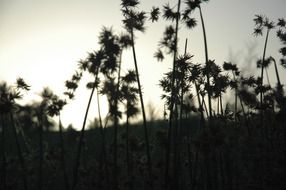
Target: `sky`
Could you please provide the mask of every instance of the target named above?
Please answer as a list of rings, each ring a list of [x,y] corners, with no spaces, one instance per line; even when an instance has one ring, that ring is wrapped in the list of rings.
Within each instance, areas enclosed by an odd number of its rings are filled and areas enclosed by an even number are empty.
[[[74,72],[80,59],[86,58],[87,53],[98,49],[98,36],[103,26],[112,27],[115,33],[119,34],[124,32],[119,0],[0,0],[0,81],[7,81],[9,85],[14,83],[17,77],[22,77],[31,87],[31,91],[25,94],[24,103],[39,100],[39,94],[44,87],[48,86],[59,96],[65,91],[64,82],[69,79]],[[253,18],[255,14],[262,14],[275,21],[279,18],[285,18],[286,0],[211,0],[207,3],[202,5],[202,9],[206,27],[210,60],[214,59],[220,65],[225,61],[231,61],[239,65],[246,74],[257,74],[255,61],[262,56],[264,37],[255,38],[252,33],[254,26]],[[163,102],[160,97],[162,93],[158,84],[164,73],[170,70],[172,64],[171,57],[162,62],[158,62],[153,56],[157,48],[165,27],[172,24],[161,19],[156,23],[146,22],[147,29],[145,33],[136,33],[136,49],[141,82],[143,87],[145,106],[152,104],[158,112],[158,117],[162,117]],[[86,75],[75,95],[75,100],[71,101],[64,109],[62,115],[63,124],[66,126],[71,123],[76,128],[80,128],[82,124],[89,93],[84,84],[90,79]],[[199,21],[195,29],[189,30],[180,24],[179,39],[179,53],[183,53],[185,39],[188,38],[188,52],[194,56],[193,62],[204,63],[204,58],[202,29]],[[160,7],[168,3],[172,6],[176,6],[177,1],[157,0],[142,0],[139,9],[149,12],[153,6]],[[269,45],[266,55],[272,55],[277,61],[280,57],[278,51],[281,46],[273,31],[270,35]],[[123,72],[129,69],[134,69],[132,55],[129,50],[123,53]],[[89,115],[90,121],[97,116],[96,103],[94,100]],[[107,104],[103,97],[101,101],[103,115],[107,113]],[[282,83],[285,83],[285,71],[279,66],[282,78]],[[269,71],[271,82],[275,82],[274,73]],[[198,18],[198,12],[193,15]]]

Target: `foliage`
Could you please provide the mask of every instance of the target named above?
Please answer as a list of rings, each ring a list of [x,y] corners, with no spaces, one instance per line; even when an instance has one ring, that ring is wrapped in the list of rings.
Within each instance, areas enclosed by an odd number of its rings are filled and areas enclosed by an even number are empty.
[[[279,63],[285,68],[286,44],[285,19],[279,18],[275,24],[263,15],[255,15],[254,22],[255,26],[253,35],[258,36],[263,35],[266,29],[266,35],[262,59],[257,58],[257,68],[262,70],[260,76],[246,76],[235,63],[225,61],[221,65],[208,57],[206,34],[201,5],[208,0],[186,0],[182,11],[180,0],[174,7],[167,3],[161,8],[153,6],[149,13],[139,10],[140,0],[121,0],[121,9],[123,16],[123,24],[127,34],[117,35],[112,28],[103,27],[98,38],[99,49],[87,54],[86,58],[79,61],[79,65],[70,79],[65,81],[65,100],[46,87],[40,93],[41,101],[35,104],[19,105],[18,101],[32,88],[21,78],[17,78],[15,85],[0,82],[1,170],[1,189],[123,189],[248,189],[285,189],[286,185],[282,177],[286,175],[286,132],[285,128],[286,108],[286,97],[284,91],[284,84],[281,83],[275,58],[270,55],[266,57],[266,52],[270,31],[276,29],[277,38],[281,42]],[[159,21],[160,17],[172,23],[167,26],[159,43],[159,48],[154,56],[159,61],[164,61],[165,53],[173,55],[173,66],[169,72],[165,73],[159,84],[163,92],[161,96],[164,101],[164,119],[153,120],[147,123],[135,49],[135,31],[146,32],[147,17],[152,23]],[[86,73],[92,80],[85,85],[90,93],[80,133],[70,126],[64,132],[60,117],[64,109],[73,98],[82,78]],[[179,31],[181,22],[188,29],[193,29],[198,22],[193,15],[197,9],[200,14],[200,19],[203,29],[206,61],[202,63],[195,63],[192,54],[188,53],[186,40],[184,55],[179,55],[178,48]],[[96,92],[98,118],[86,131],[85,127],[94,92]],[[135,69],[122,70],[122,53],[131,46]],[[263,70],[270,69],[274,64],[277,83],[274,88],[270,84],[264,84]],[[99,99],[104,96],[108,99],[108,113],[106,117],[101,118]],[[58,117],[59,131],[47,130],[52,117]],[[141,111],[144,123],[130,123],[130,118],[136,118]],[[226,94],[232,98],[232,102],[226,102]],[[207,95],[209,102],[204,101]]]

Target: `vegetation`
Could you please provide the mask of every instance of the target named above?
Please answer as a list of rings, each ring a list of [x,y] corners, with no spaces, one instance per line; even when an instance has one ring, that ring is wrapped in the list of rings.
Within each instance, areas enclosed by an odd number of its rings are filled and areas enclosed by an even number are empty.
[[[6,190],[11,189],[64,189],[68,190],[83,189],[193,189],[200,190],[237,189],[285,189],[286,163],[286,130],[285,126],[286,110],[286,98],[283,84],[280,80],[278,65],[275,58],[267,53],[270,31],[277,30],[277,38],[281,41],[280,56],[280,65],[286,68],[286,21],[280,17],[276,23],[261,15],[255,15],[254,36],[262,35],[263,29],[266,29],[262,59],[257,59],[257,68],[262,70],[260,76],[246,76],[235,63],[227,61],[220,65],[213,60],[209,60],[205,24],[201,4],[208,0],[188,0],[184,2],[178,0],[175,5],[166,4],[160,12],[160,7],[152,7],[149,17],[150,22],[157,22],[161,17],[172,23],[167,26],[159,43],[159,48],[154,55],[161,62],[169,54],[172,58],[172,69],[164,74],[159,83],[163,91],[162,98],[165,102],[164,111],[165,118],[147,121],[139,69],[135,46],[135,31],[145,32],[145,23],[148,17],[146,12],[139,10],[140,0],[120,0],[125,33],[118,35],[110,28],[104,27],[99,35],[99,49],[88,54],[86,58],[81,60],[77,69],[70,79],[65,82],[66,90],[63,94],[65,98],[56,95],[48,88],[42,89],[40,102],[21,106],[17,101],[23,97],[25,91],[29,91],[30,87],[22,78],[18,78],[15,84],[9,85],[4,82],[0,82],[1,176],[0,189]],[[64,130],[61,120],[62,110],[74,97],[83,75],[91,75],[92,81],[85,86],[90,90],[81,130],[77,131],[70,127]],[[188,52],[186,39],[183,56],[178,53],[179,30],[183,30],[182,24],[191,30],[198,23],[193,16],[194,10],[199,10],[205,50],[205,62],[194,64],[192,52]],[[97,113],[96,120],[88,130],[86,124],[90,106],[95,95],[97,99]],[[121,56],[127,48],[131,48],[134,67],[124,72],[121,68],[124,63]],[[264,71],[268,77],[267,71],[273,62],[277,82],[275,87],[264,83]],[[108,101],[108,115],[102,118],[99,101],[104,96]],[[233,102],[224,102],[225,93],[233,94]],[[130,118],[137,118],[141,112],[143,122],[131,123]],[[51,126],[57,125],[50,119],[57,116],[58,130],[50,130]]]

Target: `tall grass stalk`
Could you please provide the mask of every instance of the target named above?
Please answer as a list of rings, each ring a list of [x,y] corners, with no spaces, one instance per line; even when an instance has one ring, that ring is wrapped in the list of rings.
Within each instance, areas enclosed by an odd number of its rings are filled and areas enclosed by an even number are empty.
[[[93,85],[93,87],[91,91],[90,95],[86,109],[84,118],[81,130],[80,135],[79,141],[76,154],[74,170],[73,171],[73,175],[72,190],[75,189],[76,186],[78,181],[78,171],[80,163],[81,152],[83,144],[85,129],[87,118],[90,106],[95,89],[95,85]],[[95,79],[94,83],[96,83],[97,79],[97,77],[95,77]]]
[[[204,42],[205,54],[205,61],[207,65],[209,61],[208,53],[208,49],[207,42],[206,32],[203,16],[200,4],[198,8],[199,8],[201,22],[203,31]],[[207,67],[206,75],[207,79],[207,83],[208,87],[207,88],[208,99],[209,117],[211,121],[212,118],[212,105],[211,100],[210,83],[210,79],[209,72],[210,74],[209,67],[208,65]]]
[[[276,77],[277,81],[277,84],[278,92],[281,88],[282,90],[282,87],[280,79],[278,70],[276,60],[272,57],[270,57],[270,60],[273,61],[275,70]]]
[[[148,130],[147,125],[145,110],[144,105],[143,97],[141,87],[137,62],[135,47],[134,42],[134,34],[133,27],[130,32],[131,34],[132,46],[132,50],[134,62],[135,70],[136,74],[136,78],[138,86],[139,95],[140,99],[141,108],[143,120],[144,131],[144,135],[146,146],[147,164],[149,176],[150,183],[152,183],[152,167],[151,158],[150,147]]]
[[[116,114],[114,114],[114,153],[113,157],[114,161],[114,167],[113,171],[115,187],[117,190],[118,186],[118,158],[117,160],[118,154],[118,149],[117,151],[118,145],[118,121],[118,114],[117,116],[118,108],[118,104],[119,94],[120,86],[121,68],[122,50],[120,50],[119,57],[119,63],[118,72],[116,88],[115,94],[116,92],[115,101],[115,106]]]
[[[264,72],[264,65],[266,53],[267,46],[268,40],[270,29],[267,29],[267,33],[266,34],[264,46],[263,53],[262,61],[261,70],[261,87],[263,86]],[[261,90],[260,95],[260,103],[262,107],[263,101],[263,93]],[[264,115],[260,116],[263,117],[263,116]]]
[[[179,28],[179,24],[180,18],[179,13],[180,15],[181,0],[178,0],[177,9],[177,13],[175,31],[174,46],[175,44],[173,55],[172,75],[171,84],[171,99],[170,106],[169,123],[168,134],[167,145],[166,156],[165,175],[165,189],[169,189],[169,173],[170,161],[171,153],[172,139],[173,121],[174,113],[173,106],[174,108],[175,84],[175,74],[176,70],[177,52],[178,34]]]
[[[101,161],[101,170],[103,171],[102,173],[104,176],[107,184],[109,184],[109,176],[107,166],[108,166],[107,161],[107,156],[106,151],[107,153],[106,147],[106,143],[105,130],[106,124],[103,126],[101,113],[100,104],[99,91],[97,88],[97,95],[96,93],[97,101],[97,106],[99,121],[100,128],[101,140],[101,157],[100,163]],[[107,124],[108,117],[106,120],[106,122]]]
[[[129,127],[129,112],[127,109],[126,114],[126,157],[127,173],[128,187],[130,190],[134,189],[133,186],[133,181],[132,176],[133,178],[133,173],[130,163],[130,154],[129,137],[130,139],[129,129],[130,125]],[[127,98],[127,103],[126,103],[128,106],[128,100]]]
[[[200,97],[199,86],[200,85],[198,85],[196,80],[194,80],[194,83],[197,96],[199,106],[200,116],[200,122],[202,127],[206,126],[205,125],[205,121],[203,109],[203,105]],[[207,114],[207,111],[206,112]]]

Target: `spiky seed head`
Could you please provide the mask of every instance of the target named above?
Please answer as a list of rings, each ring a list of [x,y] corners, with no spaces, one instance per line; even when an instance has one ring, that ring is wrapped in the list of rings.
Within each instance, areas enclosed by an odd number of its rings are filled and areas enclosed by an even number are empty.
[[[286,22],[284,18],[279,18],[277,24],[277,26],[281,27],[285,27],[286,26]]]
[[[255,18],[252,20],[254,21],[256,26],[261,27],[263,25],[265,18],[265,16],[261,15],[255,15]]]
[[[135,7],[139,4],[139,0],[121,0],[121,6],[125,8]]]
[[[185,20],[185,25],[186,23],[187,28],[192,29],[197,25],[197,20],[194,18],[189,18]]]
[[[262,36],[263,32],[262,34],[262,28],[260,27],[256,28],[255,28],[253,33],[255,37],[260,36]]]
[[[158,21],[160,13],[160,9],[157,7],[152,7],[152,9],[150,13],[150,20],[153,22]]]
[[[23,78],[19,78],[21,77],[17,78],[16,83],[16,88],[18,89],[22,89],[28,91],[30,90],[30,86],[26,84],[26,83]]]
[[[159,49],[155,52],[154,56],[157,60],[158,61],[163,61],[164,59],[164,55],[161,49]]]

